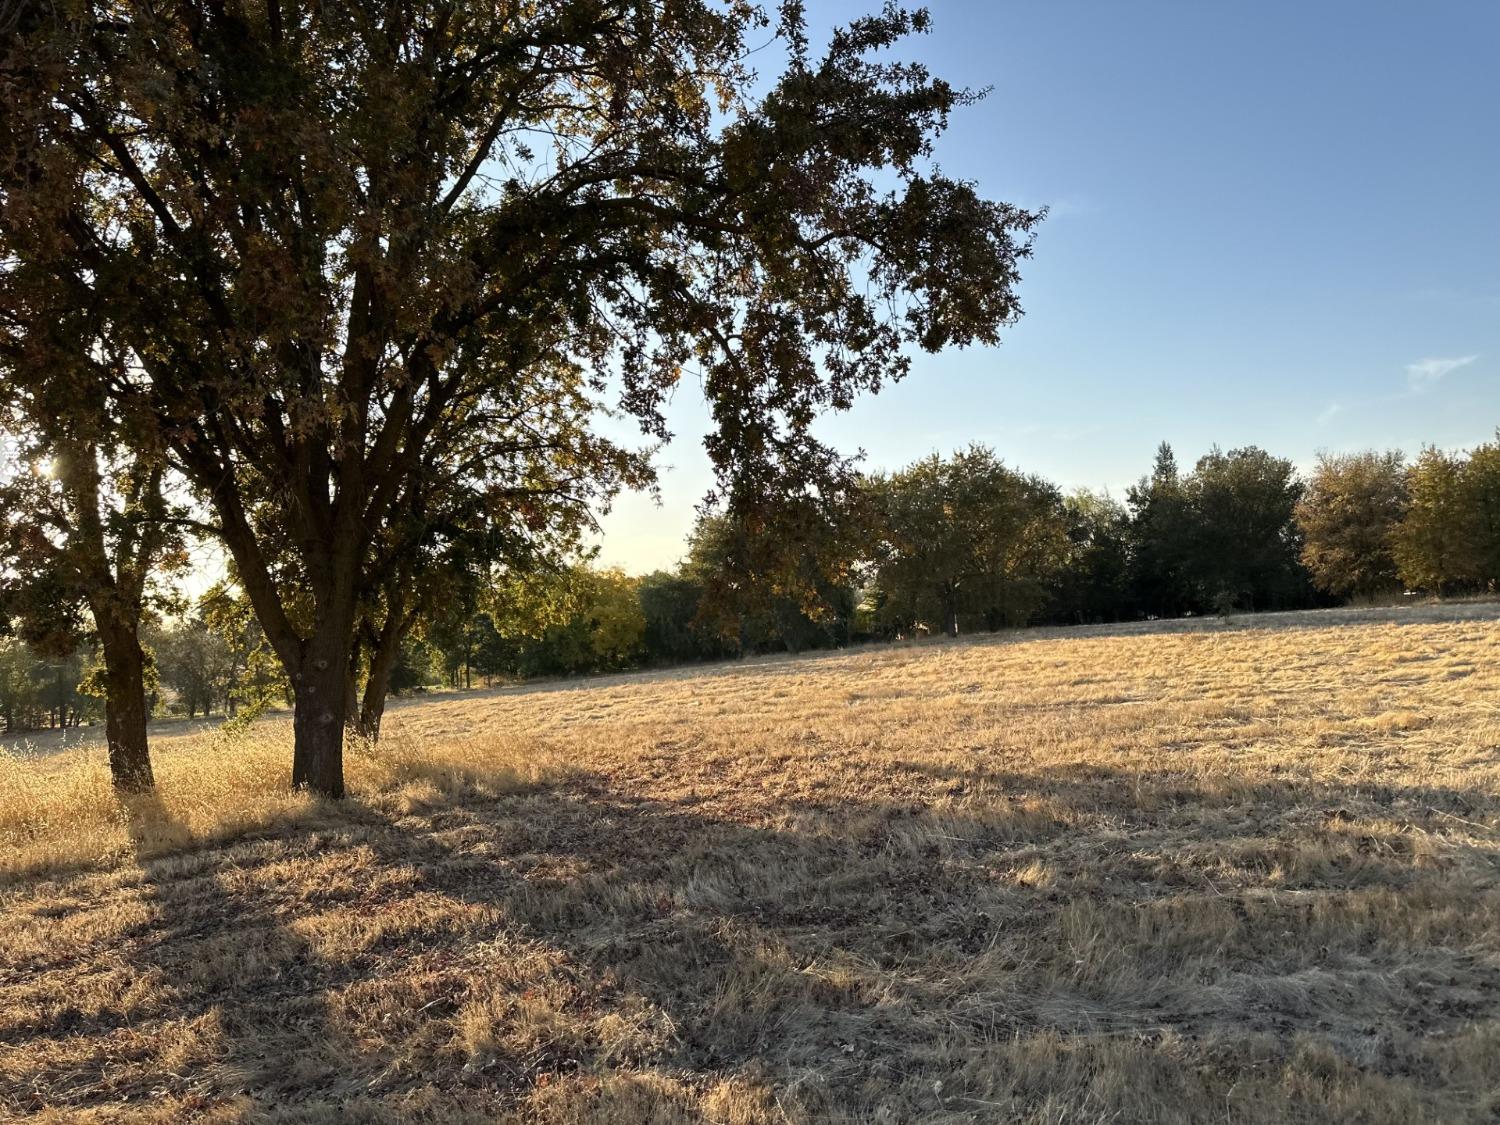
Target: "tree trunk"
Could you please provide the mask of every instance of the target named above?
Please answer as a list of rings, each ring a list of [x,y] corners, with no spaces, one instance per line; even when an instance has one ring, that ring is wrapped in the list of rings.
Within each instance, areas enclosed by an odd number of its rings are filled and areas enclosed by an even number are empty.
[[[373,664],[366,682],[355,729],[360,736],[371,742],[378,742],[380,734],[386,697],[388,692],[389,668],[382,674]]]
[[[401,641],[406,633],[405,623],[401,618],[401,603],[399,598],[395,598],[375,650],[370,655],[370,665],[359,716],[358,731],[364,738],[378,742],[385,704],[389,691],[390,676],[399,655]]]
[[[319,623],[293,681],[294,701],[294,744],[292,782],[294,789],[307,790],[326,798],[341,799],[345,792],[343,773],[343,745],[348,713],[348,677],[351,654],[352,612],[332,615]]]
[[[353,728],[357,734],[363,734],[358,725],[358,717],[360,713],[360,701],[359,688],[357,680],[357,660],[352,654],[345,676],[345,706],[344,711],[347,721]]]
[[[108,757],[114,787],[120,792],[144,792],[155,786],[149,753],[144,678],[145,659],[134,624],[113,621],[101,612],[98,625],[105,666],[106,689],[105,716]]]

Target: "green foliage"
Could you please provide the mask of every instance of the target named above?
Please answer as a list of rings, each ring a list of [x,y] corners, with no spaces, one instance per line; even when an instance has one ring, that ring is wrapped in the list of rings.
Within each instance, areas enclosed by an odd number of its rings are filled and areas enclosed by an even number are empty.
[[[642,657],[646,623],[638,601],[638,581],[617,570],[578,568],[566,577],[566,616],[546,626],[538,637],[527,638],[517,645],[515,665],[521,675],[562,675],[617,670],[634,666]]]
[[[89,690],[87,668],[92,656],[83,649],[57,656],[41,657],[15,638],[0,638],[0,731],[9,734],[46,728],[76,726],[83,722],[97,721],[101,714],[98,697]]]
[[[1127,492],[1131,562],[1139,611],[1152,616],[1175,616],[1186,613],[1298,607],[1309,603],[1311,592],[1300,558],[1301,540],[1294,518],[1302,487],[1289,460],[1275,457],[1253,446],[1224,453],[1216,447],[1200,459],[1189,476],[1180,476],[1170,445],[1161,444],[1152,473]]]
[[[1099,623],[1133,618],[1135,606],[1130,553],[1130,517],[1122,505],[1106,494],[1080,490],[1064,498],[1069,555],[1056,580],[1046,616],[1060,623]]]
[[[645,619],[639,604],[639,581],[618,569],[589,572],[588,587],[579,616],[587,622],[591,662],[594,667],[621,669],[633,666],[641,657],[645,628]]]
[[[199,599],[195,644],[214,662],[215,670],[207,676],[217,687],[219,699],[231,725],[244,726],[273,706],[289,699],[290,689],[285,674],[256,617],[249,601],[242,591],[221,582],[210,589]]]
[[[1322,454],[1296,510],[1296,520],[1304,541],[1301,558],[1316,585],[1335,596],[1367,598],[1400,589],[1400,577],[1393,549],[1393,532],[1405,514],[1407,503],[1406,467],[1401,453],[1368,451],[1354,454]]]
[[[1469,453],[1460,479],[1464,508],[1467,513],[1472,541],[1470,568],[1467,577],[1477,588],[1493,590],[1500,586],[1500,433],[1497,440],[1477,447]]]
[[[651,662],[681,663],[732,655],[736,648],[713,632],[698,625],[700,608],[705,595],[705,586],[702,580],[684,571],[658,571],[642,577],[638,588],[641,609],[645,624],[643,646]]]
[[[1221,612],[1229,608],[1244,609],[1292,608],[1307,603],[1306,577],[1299,563],[1301,543],[1293,517],[1303,489],[1289,460],[1277,458],[1254,446],[1223,453],[1216,447],[1200,459],[1184,487],[1192,527],[1186,559],[1200,603]]]
[[[223,637],[210,630],[201,619],[191,619],[160,630],[150,640],[162,682],[173,691],[173,707],[191,718],[199,715],[208,716],[217,708],[225,707],[233,686],[233,667],[229,645]]]
[[[1394,533],[1395,558],[1406,585],[1440,594],[1493,588],[1500,583],[1500,441],[1482,445],[1467,454],[1450,454],[1435,448],[1423,449],[1408,477],[1409,508]]]
[[[1402,580],[1411,588],[1429,590],[1440,594],[1451,591],[1469,571],[1472,545],[1469,524],[1464,508],[1461,484],[1462,458],[1430,447],[1423,450],[1412,467],[1408,479],[1409,507],[1394,534],[1394,554]]]
[[[870,483],[884,536],[875,549],[878,619],[900,632],[922,624],[956,634],[964,617],[990,628],[1025,624],[1040,611],[1070,552],[1068,524],[1060,492],[1048,482],[1010,470],[986,447],[974,445],[946,460],[934,455],[888,477],[876,477]]]
[[[399,696],[422,692],[440,680],[440,675],[435,670],[439,655],[424,638],[417,636],[407,636],[400,644],[397,658],[393,666],[388,686],[391,693]]]
[[[851,485],[822,494],[791,497],[774,513],[703,512],[694,530],[682,573],[702,588],[693,626],[706,650],[721,648],[731,652],[793,651],[848,643],[854,596],[855,567],[867,535],[868,516],[862,495]]]
[[[1151,474],[1126,492],[1130,516],[1130,550],[1136,597],[1143,612],[1151,616],[1176,616],[1195,607],[1196,595],[1190,572],[1193,529],[1190,502],[1170,445],[1164,442],[1159,446]]]

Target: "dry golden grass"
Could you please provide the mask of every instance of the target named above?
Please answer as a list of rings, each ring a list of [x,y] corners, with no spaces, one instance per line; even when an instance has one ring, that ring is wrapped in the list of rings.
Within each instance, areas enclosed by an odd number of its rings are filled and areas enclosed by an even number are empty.
[[[268,724],[245,741],[176,740],[159,753],[160,800],[122,811],[108,794],[98,760],[0,766],[0,837],[7,875],[0,932],[0,1115],[83,1121],[949,1122],[1493,1122],[1500,1104],[1500,630],[1491,607],[1333,615],[1169,629],[1030,633],[449,698],[393,712],[388,743],[350,765],[356,797],[338,809],[284,795],[285,728]]]

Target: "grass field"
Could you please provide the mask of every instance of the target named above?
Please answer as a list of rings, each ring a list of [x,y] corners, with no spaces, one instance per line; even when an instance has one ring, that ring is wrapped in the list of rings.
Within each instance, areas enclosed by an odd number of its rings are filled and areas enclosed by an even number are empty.
[[[1017,634],[454,697],[395,711],[386,743],[351,762],[354,799],[334,808],[279,792],[289,756],[284,725],[162,744],[160,798],[123,810],[110,797],[98,755],[0,763],[0,1116],[109,1121],[926,1122],[1495,1122],[1500,1108],[1500,627],[1491,606]]]

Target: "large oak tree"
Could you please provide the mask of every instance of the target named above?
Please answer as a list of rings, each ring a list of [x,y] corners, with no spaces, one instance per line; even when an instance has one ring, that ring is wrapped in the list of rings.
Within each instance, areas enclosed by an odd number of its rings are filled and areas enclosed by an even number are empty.
[[[240,579],[295,688],[293,783],[339,796],[350,662],[380,536],[399,513],[421,507],[433,445],[507,413],[540,372],[583,373],[595,403],[611,399],[653,436],[666,437],[661,405],[689,372],[700,381],[715,423],[705,441],[730,509],[774,508],[786,496],[808,496],[843,463],[810,434],[816,416],[906,373],[910,351],[992,341],[1020,312],[1013,292],[1038,214],[992,200],[930,166],[932,140],[970,95],[889,54],[928,17],[891,6],[838,30],[815,52],[796,0],[767,13],[741,0],[529,0],[525,2],[113,2],[60,0],[26,8],[5,29],[0,91],[7,140],[0,161],[4,253],[84,287],[131,341],[137,366],[110,384],[111,395],[150,406],[173,458],[211,504]],[[770,32],[777,77],[759,77],[746,64]],[[282,516],[273,553],[253,506],[268,502]]]

